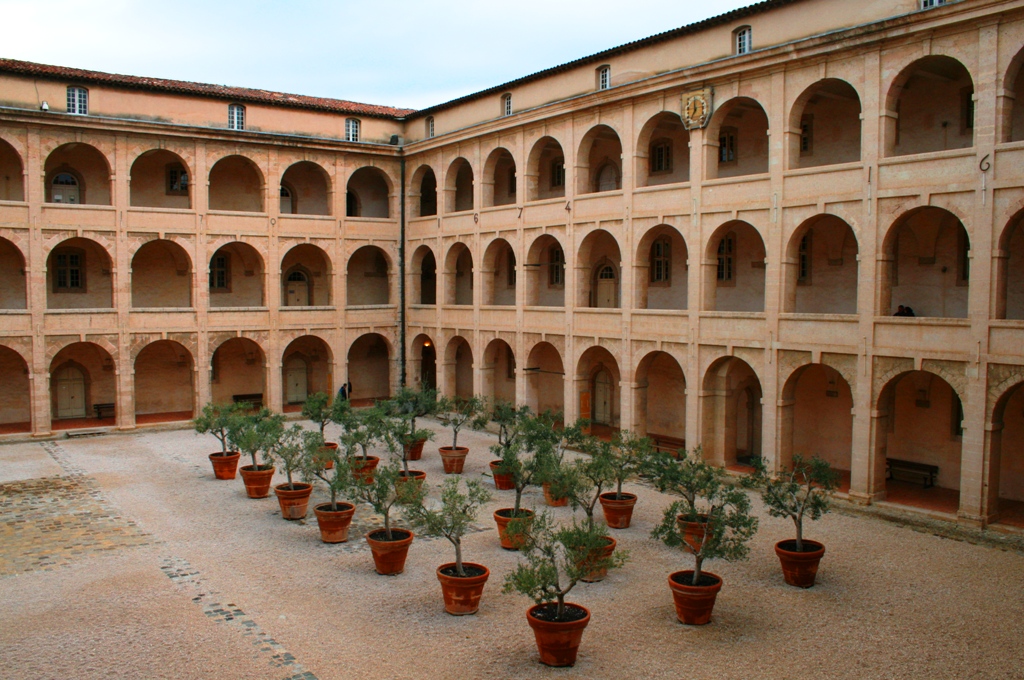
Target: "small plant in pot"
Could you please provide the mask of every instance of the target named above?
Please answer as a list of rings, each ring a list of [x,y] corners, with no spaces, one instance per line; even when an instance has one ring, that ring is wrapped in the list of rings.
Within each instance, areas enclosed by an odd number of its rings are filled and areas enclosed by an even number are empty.
[[[306,449],[302,463],[304,476],[309,479],[317,478],[324,482],[330,495],[330,502],[316,505],[314,510],[323,543],[341,543],[347,541],[350,527],[356,507],[351,503],[338,500],[338,496],[347,493],[353,485],[353,458],[347,450],[343,457],[338,448],[319,447]]]
[[[301,426],[296,424],[284,431],[275,443],[269,444],[268,453],[273,459],[280,462],[287,479],[286,483],[275,486],[274,490],[279,502],[282,518],[288,520],[297,520],[304,519],[307,513],[309,499],[312,492],[312,484],[305,482],[294,482],[293,474],[303,469],[303,461],[325,447],[323,439],[319,432],[304,430]]]
[[[320,435],[324,442],[325,447],[334,449],[338,449],[338,443],[327,441],[326,436],[326,427],[332,420],[332,410],[330,402],[330,396],[322,391],[308,395],[303,405],[302,411],[302,415],[318,426]],[[334,463],[331,459],[327,459],[329,465]]]
[[[458,436],[461,429],[467,425],[478,429],[484,427],[489,419],[484,414],[484,402],[480,397],[474,396],[467,399],[456,397],[452,398],[443,397],[438,401],[437,410],[437,418],[445,426],[451,429],[453,437],[451,447],[441,446],[439,450],[443,465],[446,474],[461,474],[469,451],[467,447],[458,447]]]
[[[509,529],[520,537],[524,559],[505,579],[504,593],[518,592],[532,598],[536,604],[527,611],[527,620],[534,632],[541,662],[550,666],[573,666],[583,633],[590,620],[590,612],[586,607],[566,601],[566,597],[583,577],[595,568],[611,569],[622,565],[624,556],[617,552],[596,562],[590,557],[603,546],[601,528],[575,523],[564,526],[556,526],[549,512],[543,512],[528,522],[516,520]]]
[[[660,489],[675,492],[683,497],[666,509],[663,520],[652,532],[652,538],[661,539],[668,547],[679,549],[694,556],[694,569],[675,572],[669,576],[669,586],[672,592],[679,621],[691,625],[703,625],[709,622],[722,579],[718,575],[702,570],[705,560],[718,559],[733,561],[745,559],[749,552],[748,542],[756,532],[759,521],[751,515],[749,499],[744,491],[726,483],[723,471],[705,462],[699,447],[688,453],[682,452],[677,460],[668,452],[656,452],[652,468],[661,472],[655,480]]]
[[[522,499],[525,489],[534,484],[540,472],[542,460],[536,453],[536,446],[544,441],[540,434],[542,426],[538,420],[527,411],[518,417],[520,421],[516,427],[520,430],[520,434],[505,444],[497,444],[491,447],[491,451],[501,457],[500,470],[508,476],[515,493],[514,506],[497,509],[493,515],[498,528],[500,545],[507,550],[517,550],[520,543],[515,536],[508,531],[509,523],[515,520],[528,520],[534,515],[533,511],[522,507]]]
[[[379,441],[380,437],[377,427],[380,421],[376,414],[380,408],[358,411],[352,408],[349,400],[337,400],[332,404],[331,421],[342,427],[341,444],[344,448],[353,475],[364,476],[372,479],[373,472],[379,463],[380,457],[369,455],[373,445]]]
[[[492,499],[490,494],[477,480],[466,480],[464,494],[460,489],[460,478],[447,478],[442,486],[440,508],[429,507],[426,501],[409,507],[408,516],[412,525],[424,535],[445,538],[453,544],[455,551],[455,562],[442,564],[437,570],[437,576],[441,585],[446,611],[453,615],[468,615],[477,613],[483,589],[491,572],[482,564],[462,562],[462,538],[476,517],[480,507]]]
[[[368,532],[365,536],[373,557],[376,571],[383,575],[395,575],[403,572],[409,548],[414,536],[411,530],[391,526],[391,512],[398,505],[416,506],[422,503],[424,491],[419,484],[400,484],[402,469],[397,461],[391,461],[387,465],[379,466],[371,481],[364,477],[356,477],[353,481],[352,492],[353,496],[370,504],[378,514],[382,515],[384,524],[383,528]],[[400,485],[405,488],[400,491]]]
[[[279,443],[284,432],[284,415],[274,414],[267,408],[263,408],[258,411],[239,412],[229,431],[229,441],[237,450],[251,457],[252,464],[239,468],[248,496],[255,499],[265,498],[270,495],[270,486],[275,470],[271,452]]]
[[[774,546],[781,563],[785,582],[790,585],[807,589],[814,585],[820,561],[825,551],[825,546],[819,542],[803,538],[803,523],[804,519],[817,520],[830,510],[830,497],[838,485],[838,473],[824,460],[816,455],[809,460],[794,454],[791,469],[784,469],[774,476],[768,475],[762,459],[756,459],[755,474],[752,478],[752,483],[761,487],[761,496],[771,516],[792,519],[795,529],[795,539],[782,540]]]
[[[229,451],[229,437],[231,430],[237,423],[240,405],[249,411],[252,407],[247,404],[222,404],[206,403],[199,415],[191,422],[197,434],[212,434],[221,444],[222,450],[208,455],[212,465],[216,479],[223,480],[235,479],[240,453],[236,450]]]
[[[426,473],[420,470],[410,469],[408,453],[412,444],[417,441],[425,441],[433,438],[434,434],[430,429],[411,429],[410,422],[415,420],[412,415],[396,413],[392,406],[385,404],[378,408],[369,409],[364,415],[368,430],[373,433],[376,439],[384,445],[392,459],[401,461],[400,482],[417,482],[420,487],[426,478]]]
[[[585,432],[589,425],[588,419],[579,419],[568,427],[557,427],[562,418],[561,413],[547,411],[537,416],[525,431],[525,435],[534,451],[538,468],[537,481],[542,485],[546,503],[553,507],[568,506],[570,477],[564,473],[564,467],[567,463],[565,456],[568,448],[581,448],[586,440]]]
[[[417,418],[425,417],[436,413],[438,407],[436,390],[424,388],[419,390],[403,387],[398,394],[385,402],[385,408],[390,411],[390,415],[397,416],[407,422],[408,430],[404,437],[404,457],[409,460],[419,460],[422,456],[423,446],[430,437],[422,435],[429,430],[417,430],[416,425]]]
[[[637,499],[635,494],[622,492],[623,483],[639,472],[652,452],[651,442],[649,438],[639,436],[625,429],[616,434],[611,444],[610,451],[611,475],[615,485],[615,491],[601,493],[599,498],[607,525],[613,529],[624,529],[630,526],[632,513]]]
[[[562,467],[560,483],[573,509],[583,511],[586,525],[600,530],[605,545],[592,556],[592,561],[596,563],[614,553],[617,543],[615,539],[607,534],[607,527],[595,519],[595,511],[604,488],[612,483],[614,476],[612,445],[588,436],[580,445],[583,451],[588,454]],[[603,580],[608,570],[596,567],[581,578],[586,582],[595,582]]]
[[[517,408],[511,403],[504,401],[497,401],[490,413],[489,418],[498,425],[498,445],[491,447],[491,451],[496,454],[496,459],[489,464],[496,490],[512,490],[514,486],[511,474],[504,470],[502,463],[504,457],[503,452],[514,446],[522,432],[522,426],[530,417],[531,413],[529,407],[525,405]]]

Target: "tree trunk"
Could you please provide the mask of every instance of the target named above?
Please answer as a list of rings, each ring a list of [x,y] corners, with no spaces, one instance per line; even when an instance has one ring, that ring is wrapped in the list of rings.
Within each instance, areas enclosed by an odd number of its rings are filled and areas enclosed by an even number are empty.
[[[454,539],[451,539],[455,547],[456,559],[456,569],[458,576],[462,577],[466,576],[463,566],[462,560],[461,541],[458,537]]]

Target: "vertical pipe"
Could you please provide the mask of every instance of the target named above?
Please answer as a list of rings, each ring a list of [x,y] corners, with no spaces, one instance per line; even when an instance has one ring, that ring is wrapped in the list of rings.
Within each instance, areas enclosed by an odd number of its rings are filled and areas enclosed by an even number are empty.
[[[406,265],[405,249],[406,239],[406,160],[404,156],[404,149],[400,148],[400,238],[398,246],[399,266],[399,320],[400,360],[400,386],[405,387],[407,382],[406,377],[407,350],[406,333]]]

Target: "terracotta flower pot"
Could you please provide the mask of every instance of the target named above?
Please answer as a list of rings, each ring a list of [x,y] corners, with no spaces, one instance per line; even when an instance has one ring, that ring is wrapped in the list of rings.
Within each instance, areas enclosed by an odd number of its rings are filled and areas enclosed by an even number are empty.
[[[363,479],[364,483],[368,484],[372,484],[374,479],[374,471],[378,465],[380,458],[373,456],[366,457],[355,457],[353,465],[353,476]]]
[[[304,519],[307,513],[308,504],[312,491],[312,485],[307,483],[297,483],[289,484],[285,483],[275,486],[274,490],[279,502],[282,518],[288,520],[295,520]]]
[[[259,470],[250,464],[239,468],[240,473],[244,482],[247,494],[249,498],[258,499],[265,498],[270,495],[270,485],[276,469],[272,465],[265,469],[261,465]]]
[[[356,507],[352,503],[338,502],[336,506],[338,510],[332,510],[332,505],[328,503],[317,505],[314,510],[323,543],[341,543],[347,541],[349,530]]]
[[[240,457],[240,452],[226,452],[228,453],[218,452],[209,454],[209,459],[212,465],[216,479],[221,480],[230,480],[235,479],[238,462]]]
[[[702,521],[687,521],[684,515],[677,515],[677,522],[684,535],[683,537],[687,546],[685,550],[692,553],[696,550],[699,550],[704,540],[707,529],[709,525],[706,521],[706,517],[702,516]]]
[[[786,540],[778,542],[775,546],[775,551],[780,560],[785,582],[790,585],[802,588],[809,588],[814,585],[819,563],[825,552],[825,546],[819,542],[803,539],[803,552],[796,552],[796,540]]]
[[[549,483],[543,483],[543,489],[544,497],[547,504],[552,507],[562,507],[568,505],[568,497],[555,498],[550,491]]]
[[[608,544],[594,555],[594,561],[611,557],[616,547],[617,543],[615,539],[609,536],[604,536],[603,538]],[[607,567],[601,567],[593,570],[580,580],[589,583],[598,582],[604,579],[607,575]]]
[[[444,470],[445,474],[462,474],[465,461],[469,451],[468,447],[439,447],[439,454],[442,460]]]
[[[547,608],[555,608],[555,604],[547,603],[531,606],[527,612],[527,620],[534,632],[541,663],[550,666],[571,666],[575,664],[578,650],[584,630],[590,622],[590,611],[580,605],[565,603],[566,608],[571,607],[584,611],[586,616],[574,621],[546,621],[536,617],[534,613]]]
[[[365,534],[366,541],[370,547],[377,573],[384,575],[395,575],[403,572],[409,548],[414,536],[413,532],[405,529],[391,529],[392,535],[395,540],[389,541],[385,540],[386,534],[385,529],[379,529]]]
[[[469,568],[484,570],[480,575],[461,577],[443,573],[446,569],[455,573],[456,564],[452,562],[441,565],[437,570],[437,577],[441,585],[446,613],[458,616],[475,614],[478,610],[483,590],[490,574],[489,570],[481,564],[463,562],[464,569]]]
[[[331,449],[332,451],[336,451],[339,447],[338,443],[334,442],[325,442],[325,448]],[[333,469],[334,465],[334,460],[328,460],[325,465],[325,469],[329,470]]]
[[[421,439],[413,442],[412,444],[405,447],[405,460],[413,461],[421,459],[423,449],[426,439]]]
[[[515,488],[512,474],[499,473],[497,471],[503,461],[500,460],[490,461],[489,466],[492,472],[493,479],[497,490],[511,490]]]
[[[613,529],[624,529],[630,526],[632,513],[638,497],[634,494],[623,493],[618,498],[616,492],[600,494],[599,499],[603,511],[607,526]]]
[[[508,550],[518,550],[522,545],[521,540],[516,540],[507,533],[507,527],[512,518],[513,508],[503,508],[494,512],[494,518],[497,525],[501,547]],[[520,517],[532,517],[534,513],[530,510],[520,509]]]
[[[692,586],[693,570],[673,572],[668,578],[668,582],[673,595],[677,617],[680,622],[690,625],[703,625],[709,623],[717,595],[722,585],[722,580],[719,576],[705,571],[701,571],[701,580],[714,581],[714,584]]]

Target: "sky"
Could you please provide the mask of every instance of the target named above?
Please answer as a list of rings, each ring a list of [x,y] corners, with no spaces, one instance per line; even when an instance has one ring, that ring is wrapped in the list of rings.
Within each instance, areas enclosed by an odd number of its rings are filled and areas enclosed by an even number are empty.
[[[378,4],[372,0],[294,0],[290,2],[182,0],[170,3],[130,0],[102,0],[90,3],[68,0],[0,0],[0,13],[7,29],[0,45],[0,57],[117,73],[247,87],[402,107],[421,108],[440,103],[600,51],[752,4],[752,0],[519,0],[515,2],[471,2],[467,0],[393,0]]]

